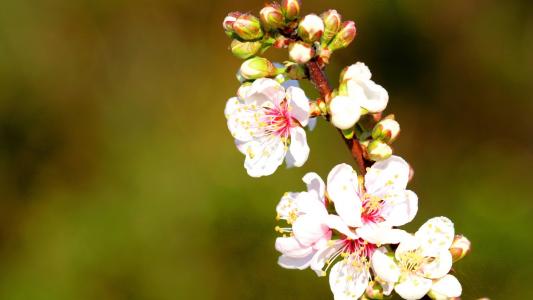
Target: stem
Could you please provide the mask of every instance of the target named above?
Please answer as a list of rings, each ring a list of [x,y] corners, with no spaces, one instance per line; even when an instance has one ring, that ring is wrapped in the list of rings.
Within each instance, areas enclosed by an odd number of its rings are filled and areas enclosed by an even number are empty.
[[[310,80],[319,92],[321,96],[327,104],[331,101],[331,94],[332,90],[330,86],[326,76],[324,72],[316,60],[312,60],[307,63],[307,67],[309,71]],[[346,139],[343,134],[341,130],[338,130],[342,138],[345,142],[352,155],[356,162],[360,174],[364,175],[366,172],[366,164],[365,160],[363,156],[363,150],[357,138],[355,137],[351,139]]]

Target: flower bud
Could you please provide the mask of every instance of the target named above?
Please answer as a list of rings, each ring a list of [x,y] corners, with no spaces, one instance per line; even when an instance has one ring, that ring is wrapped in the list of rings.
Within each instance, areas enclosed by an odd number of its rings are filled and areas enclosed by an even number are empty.
[[[292,20],[298,17],[300,12],[301,2],[300,0],[283,0],[281,3],[281,8],[284,15],[286,19],[291,20]]]
[[[240,12],[230,12],[224,19],[223,24],[222,24],[225,32],[230,38],[233,34],[234,33],[233,26],[234,23],[241,14]]]
[[[354,21],[347,21],[342,23],[340,31],[338,32],[328,46],[328,49],[332,51],[347,47],[354,39],[356,34],[356,29]]]
[[[392,119],[383,119],[374,126],[372,133],[372,138],[376,140],[380,140],[386,143],[392,143],[396,139],[400,132],[400,126],[398,122]]]
[[[341,25],[341,15],[335,10],[329,10],[320,15],[324,23],[324,32],[321,39],[321,42],[323,46],[327,45],[334,37],[340,29]]]
[[[324,24],[321,18],[314,14],[309,14],[302,19],[299,24],[297,31],[299,36],[305,41],[309,43],[312,43],[319,40],[324,32]]]
[[[306,63],[314,57],[315,53],[315,52],[311,45],[305,43],[300,41],[293,43],[289,45],[289,56],[291,60],[297,63],[302,64]]]
[[[449,250],[452,255],[453,261],[454,262],[458,261],[466,256],[471,250],[471,243],[467,238],[462,235],[456,235]]]
[[[375,140],[371,142],[370,142],[367,148],[368,158],[371,160],[376,161],[380,161],[389,158],[392,154],[392,149],[390,146],[383,142],[379,140]]]
[[[329,104],[329,110],[331,117],[331,121],[334,126],[340,129],[345,130],[352,128],[356,124],[360,117],[360,105],[358,101],[354,98],[340,95],[333,98]]]
[[[274,65],[268,59],[260,57],[254,57],[245,61],[241,66],[239,72],[242,77],[249,80],[254,79],[265,77],[271,77],[276,75],[276,69]]]
[[[285,23],[284,20],[284,16],[278,3],[273,3],[264,7],[260,12],[260,19],[263,26],[266,30],[270,30],[277,29],[283,27]]]
[[[237,57],[242,59],[246,59],[256,54],[261,49],[262,45],[263,44],[259,41],[249,42],[242,42],[238,40],[234,39],[236,40],[233,40],[230,47],[233,54]]]
[[[375,281],[370,281],[367,287],[365,294],[369,299],[384,299],[384,294],[382,286],[377,282]]]
[[[294,80],[299,80],[303,79],[307,77],[306,72],[306,70],[304,66],[299,64],[293,63],[292,63],[287,66],[286,72],[289,77],[290,78]]]
[[[260,20],[256,17],[249,14],[245,14],[238,17],[233,24],[233,29],[238,36],[244,40],[255,40],[260,38],[263,36],[263,32],[261,28]]]

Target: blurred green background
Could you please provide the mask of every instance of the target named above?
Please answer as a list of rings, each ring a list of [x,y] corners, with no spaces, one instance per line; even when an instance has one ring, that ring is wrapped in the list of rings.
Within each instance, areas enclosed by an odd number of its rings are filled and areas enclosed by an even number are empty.
[[[220,26],[226,13],[234,10],[258,12],[264,1],[96,0],[3,0],[0,11],[0,299],[151,299],[331,299],[328,282],[309,271],[288,271],[277,266],[274,246],[275,206],[284,191],[303,191],[302,175],[313,170],[324,176],[336,163],[352,161],[335,130],[322,121],[309,137],[311,156],[305,167],[293,169],[280,168],[273,177],[254,179],[245,174],[242,155],[235,149],[222,113],[227,99],[235,94],[238,84],[234,75],[240,63],[228,50],[229,41]],[[374,80],[388,89],[391,99],[387,112],[395,112],[403,132],[394,149],[411,163],[417,172],[410,187],[420,196],[420,212],[408,229],[415,230],[430,216],[445,215],[453,219],[457,229],[473,241],[473,253],[455,266],[467,300],[486,296],[496,299],[533,299],[533,291],[527,284],[532,275],[533,151],[533,6],[531,1],[480,0],[476,1],[344,0],[332,1],[304,0],[304,14],[335,8],[347,19],[355,19],[359,33],[353,45],[334,54],[329,70],[333,82],[341,68],[359,60],[369,64]],[[270,50],[270,58],[285,59],[286,51]]]

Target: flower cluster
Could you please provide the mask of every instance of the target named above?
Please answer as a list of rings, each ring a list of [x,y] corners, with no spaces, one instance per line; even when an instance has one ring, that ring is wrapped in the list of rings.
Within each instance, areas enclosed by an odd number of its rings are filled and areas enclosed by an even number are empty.
[[[406,188],[414,173],[405,159],[393,154],[392,144],[400,134],[400,126],[393,115],[381,116],[389,101],[388,91],[373,81],[369,68],[360,61],[342,70],[338,87],[332,90],[323,72],[333,52],[349,45],[355,38],[356,30],[354,21],[342,21],[341,15],[332,9],[319,15],[311,14],[300,17],[301,5],[300,0],[284,0],[279,3],[266,4],[257,17],[249,13],[232,12],[223,20],[223,29],[232,40],[230,48],[235,56],[244,60],[237,73],[237,78],[241,84],[235,96],[227,101],[225,113],[229,130],[235,140],[236,147],[245,156],[244,167],[251,177],[272,175],[285,160],[286,167],[302,167],[310,155],[306,129],[311,130],[319,118],[329,122],[338,129],[355,159],[357,169],[347,164],[339,164],[330,171],[325,183],[317,173],[307,173],[303,178],[307,191],[285,193],[276,208],[277,218],[281,223],[275,230],[282,235],[276,239],[275,247],[281,254],[278,261],[280,266],[290,269],[312,269],[319,276],[329,275],[329,283],[335,299],[382,299],[394,292],[405,299],[420,299],[426,295],[434,299],[452,299],[460,296],[462,287],[452,273],[452,263],[464,257],[470,251],[470,242],[463,235],[455,235],[454,224],[446,217],[431,218],[412,234],[399,228],[413,220],[418,210],[418,196]],[[288,60],[280,64],[259,56],[271,47],[288,49]],[[309,99],[297,81],[307,79],[316,87],[321,97],[317,99]]]

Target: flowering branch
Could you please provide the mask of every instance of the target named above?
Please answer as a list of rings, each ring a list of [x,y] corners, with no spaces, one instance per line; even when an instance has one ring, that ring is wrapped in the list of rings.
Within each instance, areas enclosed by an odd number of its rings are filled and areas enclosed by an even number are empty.
[[[236,96],[228,100],[225,110],[228,127],[240,152],[245,155],[244,166],[250,176],[259,177],[273,174],[284,161],[288,167],[301,167],[307,161],[310,151],[306,141],[308,133],[320,116],[337,128],[356,162],[358,171],[347,164],[339,164],[330,171],[325,182],[313,171],[302,177],[308,191],[297,193],[286,193],[276,207],[277,219],[287,225],[274,228],[282,235],[276,239],[275,247],[281,254],[278,261],[280,266],[290,269],[312,269],[319,276],[329,275],[330,286],[335,299],[383,299],[395,292],[404,299],[456,299],[462,294],[462,286],[453,274],[452,263],[462,259],[470,250],[470,242],[463,235],[455,235],[454,223],[446,217],[435,217],[424,223],[413,235],[399,228],[413,220],[418,210],[418,196],[406,187],[413,173],[407,162],[399,156],[392,155],[391,145],[399,135],[400,127],[393,114],[381,118],[390,98],[387,91],[371,79],[372,75],[368,67],[359,61],[341,71],[339,87],[332,88],[323,71],[334,52],[348,46],[355,38],[356,29],[353,21],[341,21],[341,16],[333,9],[319,15],[310,14],[300,18],[300,0],[284,0],[280,3],[267,4],[260,12],[260,17],[236,12],[228,14],[223,23],[225,33],[232,38],[231,50],[234,55],[244,60],[236,76],[241,83]],[[261,56],[269,47],[288,48],[289,60],[279,65]],[[320,99],[311,102],[299,86],[298,80],[309,79],[320,94]]]

